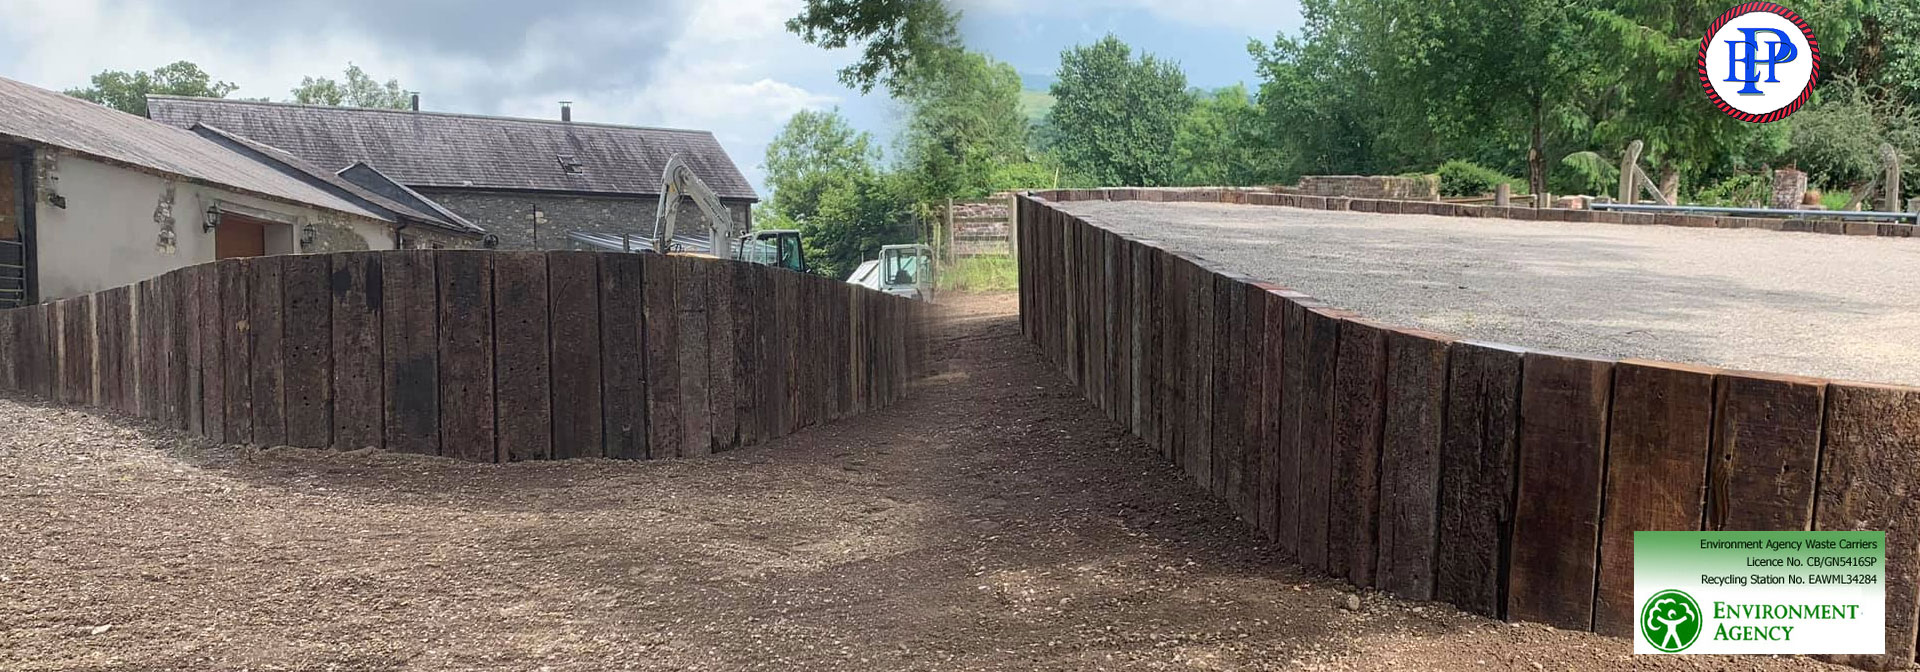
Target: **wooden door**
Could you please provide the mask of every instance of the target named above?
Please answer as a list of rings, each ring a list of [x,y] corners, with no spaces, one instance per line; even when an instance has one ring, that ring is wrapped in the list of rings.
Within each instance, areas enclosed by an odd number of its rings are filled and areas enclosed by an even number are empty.
[[[265,223],[260,221],[231,214],[223,214],[216,230],[216,259],[265,256]]]

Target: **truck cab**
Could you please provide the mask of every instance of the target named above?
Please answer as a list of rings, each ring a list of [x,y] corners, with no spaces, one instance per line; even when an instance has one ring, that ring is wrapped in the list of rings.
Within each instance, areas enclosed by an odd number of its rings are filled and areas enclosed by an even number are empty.
[[[799,231],[788,229],[754,231],[743,236],[739,240],[735,257],[744,261],[783,268],[798,272],[807,272],[807,266],[802,249]]]

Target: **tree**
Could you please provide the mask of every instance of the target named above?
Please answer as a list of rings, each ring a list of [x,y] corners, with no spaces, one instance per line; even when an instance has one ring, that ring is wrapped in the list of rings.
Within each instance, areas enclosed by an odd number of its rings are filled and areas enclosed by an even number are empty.
[[[958,16],[940,0],[808,0],[801,14],[787,21],[786,28],[811,44],[830,49],[845,48],[854,43],[864,43],[862,57],[839,72],[841,82],[866,94],[877,84],[885,84],[897,92],[914,66],[960,47],[957,29]]]
[[[926,205],[952,198],[976,198],[1004,189],[1037,186],[1039,176],[1048,172],[1030,159],[1027,147],[1029,123],[1020,105],[1021,80],[1011,66],[974,52],[955,50],[915,66],[900,83],[898,96],[910,113],[901,138],[903,167],[910,196]]]
[[[1406,65],[1389,84],[1403,91],[1402,100],[1423,101],[1436,107],[1426,114],[1433,123],[1433,146],[1478,159],[1495,152],[1509,155],[1524,153],[1529,189],[1536,194],[1548,191],[1549,169],[1569,152],[1586,149],[1591,137],[1591,112],[1580,105],[1598,86],[1594,63],[1564,0],[1460,0],[1460,15],[1427,14],[1384,35],[1391,59]],[[1419,111],[1400,107],[1402,119]]]
[[[1053,147],[1066,169],[1082,178],[1101,185],[1160,186],[1174,183],[1179,174],[1174,148],[1175,137],[1193,101],[1186,91],[1186,78],[1176,65],[1145,54],[1133,59],[1130,48],[1111,34],[1091,45],[1075,47],[1064,52],[1051,94],[1057,99],[1047,118],[1053,132]]]
[[[1544,189],[1548,167],[1568,152],[1586,149],[1591,135],[1591,112],[1581,106],[1596,85],[1593,63],[1562,0],[1455,0],[1447,12],[1435,12],[1417,0],[1382,0],[1366,3],[1308,0],[1302,5],[1307,25],[1298,39],[1282,36],[1270,47],[1256,43],[1250,47],[1265,81],[1260,95],[1269,130],[1287,150],[1289,177],[1306,172],[1392,173],[1430,168],[1449,159],[1465,159],[1509,172],[1524,164],[1534,190]]]
[[[293,102],[305,104],[390,109],[408,109],[411,105],[411,94],[402,88],[397,79],[389,79],[383,84],[376,81],[356,65],[349,63],[344,73],[344,82],[325,77],[304,77],[299,87],[292,90]]]
[[[1262,120],[1271,148],[1281,158],[1276,170],[1283,181],[1291,182],[1306,174],[1372,174],[1384,172],[1373,146],[1379,124],[1375,101],[1380,98],[1372,79],[1361,72],[1343,44],[1345,25],[1334,14],[1328,2],[1303,2],[1304,29],[1298,39],[1280,35],[1271,46],[1251,41],[1249,51],[1263,80],[1258,92]]]
[[[1791,126],[1791,148],[1785,156],[1808,174],[1814,183],[1834,189],[1857,188],[1882,177],[1883,165],[1879,150],[1883,143],[1892,145],[1904,158],[1902,165],[1903,183],[1910,185],[1920,183],[1920,166],[1914,157],[1920,157],[1920,115],[1883,88],[1858,84],[1848,75],[1820,84],[1821,93],[1813,103],[1794,115]]]
[[[1246,186],[1270,179],[1274,162],[1261,131],[1258,109],[1249,97],[1244,86],[1236,84],[1199,97],[1177,131],[1174,144],[1180,175],[1177,180],[1181,184],[1192,186]]]
[[[146,97],[151,94],[222,98],[239,88],[232,83],[214,80],[196,64],[186,61],[180,61],[148,71],[104,71],[93,76],[89,87],[66,90],[66,95],[106,105],[118,110],[143,117],[147,115]]]
[[[820,274],[844,279],[863,260],[877,253],[880,245],[909,241],[914,233],[905,225],[908,209],[899,194],[897,181],[879,172],[880,153],[867,133],[855,131],[837,111],[802,111],[795,114],[768,146],[765,159],[766,183],[774,191],[757,218],[765,228],[791,228],[800,230],[810,264]]]
[[[796,186],[817,174],[842,174],[873,171],[880,158],[880,153],[870,134],[855,130],[837,110],[827,111],[801,110],[793,115],[768,147],[762,168],[766,171],[768,186],[774,190],[773,203],[790,193],[788,187]]]
[[[1573,16],[1590,28],[1591,50],[1606,55],[1610,70],[1606,90],[1612,94],[1610,115],[1596,127],[1596,141],[1607,146],[1623,146],[1635,139],[1645,140],[1648,161],[1661,173],[1663,187],[1670,190],[1683,175],[1701,183],[1744,169],[1755,168],[1786,150],[1790,124],[1749,124],[1716,112],[1702,93],[1694,63],[1703,31],[1728,6],[1719,0],[1611,0]],[[1824,54],[1844,53],[1861,26],[1861,17],[1867,8],[1864,0],[1804,0],[1793,7],[1812,26]]]

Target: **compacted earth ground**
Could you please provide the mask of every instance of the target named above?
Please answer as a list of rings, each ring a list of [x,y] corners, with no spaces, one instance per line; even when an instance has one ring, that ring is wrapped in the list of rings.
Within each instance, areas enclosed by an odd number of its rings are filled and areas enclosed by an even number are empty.
[[[1920,240],[1778,232],[1755,229],[1712,229],[1402,215],[1219,204],[1079,201],[1059,205],[1099,224],[1258,279],[1273,281],[1381,321],[1514,345],[1617,358],[1632,357],[1884,383],[1920,384],[1920,290]]]
[[[1468,616],[1444,605],[1398,601],[1301,572],[1075,394],[1019,335],[1011,295],[957,297],[946,305],[933,376],[897,406],[708,459],[631,463],[594,460],[492,466],[413,456],[213,446],[133,420],[0,398],[0,670],[978,670],[1255,669],[1739,670],[1808,669],[1820,664],[1793,658],[1632,657],[1627,641]]]

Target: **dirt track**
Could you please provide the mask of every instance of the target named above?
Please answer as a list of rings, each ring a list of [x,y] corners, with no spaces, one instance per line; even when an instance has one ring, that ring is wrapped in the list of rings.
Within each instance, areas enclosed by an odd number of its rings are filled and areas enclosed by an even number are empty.
[[[85,670],[1396,669],[1807,669],[1821,666],[1794,659],[1631,658],[1625,641],[1468,617],[1447,607],[1368,596],[1351,612],[1339,584],[1295,570],[1074,394],[1018,335],[1011,296],[957,298],[935,351],[942,371],[900,406],[711,459],[647,463],[592,461],[484,466],[389,454],[338,454],[289,449],[250,451],[204,445],[128,421],[0,398],[0,670]]]

